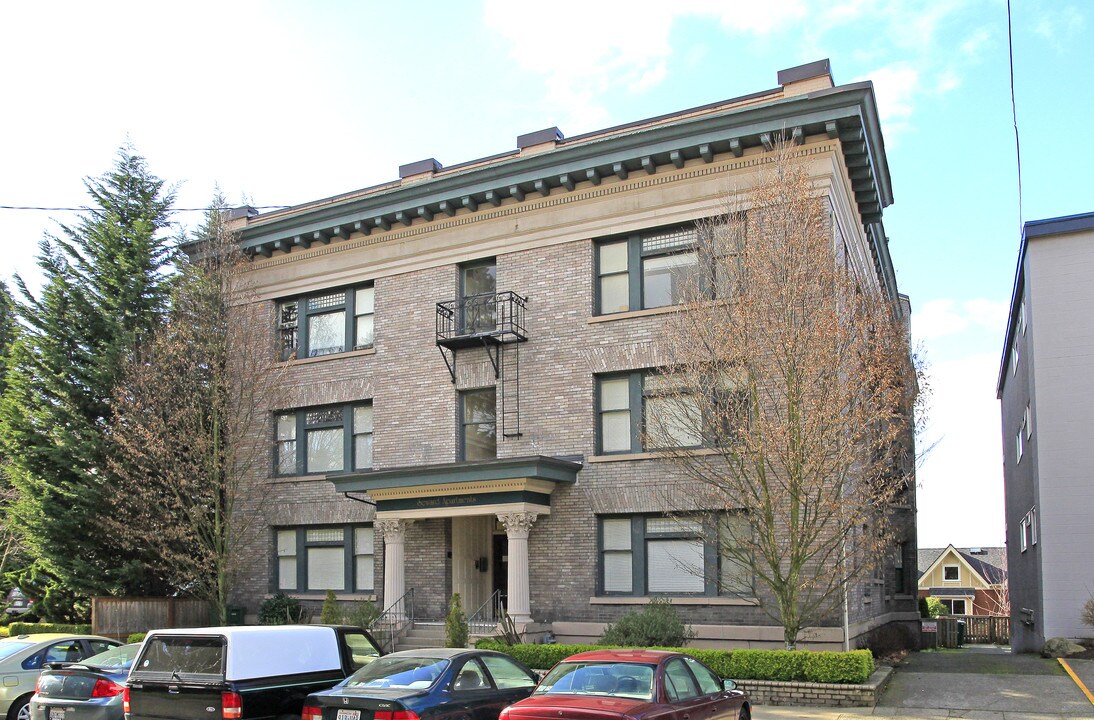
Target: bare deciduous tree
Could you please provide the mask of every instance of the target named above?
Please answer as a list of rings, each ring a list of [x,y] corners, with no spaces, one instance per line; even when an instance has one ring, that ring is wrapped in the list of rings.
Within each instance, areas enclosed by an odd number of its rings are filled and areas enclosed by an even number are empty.
[[[123,481],[111,504],[109,530],[129,539],[140,560],[157,568],[169,585],[182,592],[211,601],[223,622],[233,582],[239,570],[239,550],[256,538],[261,489],[249,487],[248,478],[259,473],[268,459],[266,408],[274,406],[281,383],[273,365],[275,350],[270,318],[252,317],[262,305],[254,303],[240,268],[244,260],[221,211],[211,212],[191,251],[191,260],[181,264],[168,317],[146,350],[128,367],[115,399],[117,419],[111,430],[111,471]]]
[[[677,283],[684,287],[686,302],[665,321],[666,340],[674,363],[647,385],[646,444],[674,463],[687,480],[665,494],[676,513],[711,511],[718,515],[716,539],[723,559],[722,590],[756,597],[761,609],[783,626],[786,648],[794,648],[804,627],[834,616],[855,582],[872,582],[875,570],[896,548],[891,509],[914,480],[912,414],[917,376],[900,307],[883,293],[872,267],[861,267],[834,228],[827,199],[817,190],[793,146],[781,145],[771,153],[743,205],[699,226],[697,250],[676,263]],[[752,575],[741,589],[741,572]]]

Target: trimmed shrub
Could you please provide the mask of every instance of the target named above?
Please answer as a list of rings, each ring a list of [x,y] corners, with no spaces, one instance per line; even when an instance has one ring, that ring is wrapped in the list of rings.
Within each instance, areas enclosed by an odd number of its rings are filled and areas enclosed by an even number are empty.
[[[804,664],[804,679],[809,682],[826,683],[864,683],[874,671],[874,661],[870,650],[858,650],[847,652],[810,652]]]
[[[306,612],[300,601],[281,592],[279,592],[262,602],[259,608],[259,623],[265,625],[278,625],[293,624],[303,622]]]
[[[609,625],[600,639],[600,645],[627,647],[648,647],[659,646],[682,647],[694,636],[694,632],[686,625],[668,599],[664,598],[654,598],[640,611],[627,613],[615,623]]]
[[[137,643],[143,641],[147,633],[139,632],[141,633],[131,633],[127,638],[127,643]]]
[[[328,589],[325,598],[320,615],[320,621],[324,624],[334,625],[341,624],[343,619],[341,609],[336,599],[334,591]]]
[[[8,637],[9,635],[9,628],[5,626],[1,626],[3,627],[0,627],[0,637]]]
[[[469,630],[468,621],[462,607],[462,602],[459,593],[454,593],[451,598],[445,625],[446,647],[455,648],[464,648],[468,646]]]
[[[729,664],[730,676],[735,679],[751,679],[789,681],[801,679],[804,675],[805,651],[769,650],[737,650],[732,652]]]
[[[725,650],[670,647],[652,647],[646,649],[674,651],[694,657],[713,669],[720,677],[741,680],[746,679],[858,684],[866,681],[874,670],[873,657],[867,649],[848,652],[827,652],[768,650]],[[493,638],[483,638],[476,643],[476,648],[503,652],[529,667],[544,671],[571,655],[592,650],[607,649],[601,645],[569,644],[531,644],[507,645]]]
[[[365,600],[352,605],[345,617],[345,623],[366,629],[380,616],[382,611],[375,603]]]
[[[91,633],[91,625],[87,624],[71,624],[37,623],[13,622],[8,627],[10,637],[27,634],[44,633],[89,634]]]

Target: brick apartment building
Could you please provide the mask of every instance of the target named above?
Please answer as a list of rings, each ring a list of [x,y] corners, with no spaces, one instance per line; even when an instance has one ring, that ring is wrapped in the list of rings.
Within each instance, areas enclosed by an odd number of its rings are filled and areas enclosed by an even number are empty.
[[[277,590],[315,601],[331,588],[341,600],[373,599],[385,608],[412,591],[416,619],[442,619],[451,593],[459,592],[469,613],[500,597],[510,615],[533,634],[551,632],[561,641],[595,639],[606,624],[656,596],[667,595],[698,633],[697,645],[781,647],[783,634],[751,601],[752,571],[726,563],[697,520],[666,516],[665,492],[679,476],[670,463],[643,449],[638,429],[651,398],[643,392],[643,377],[667,363],[659,326],[676,301],[674,279],[687,260],[696,220],[721,213],[730,188],[745,187],[777,137],[793,138],[830,205],[833,238],[894,303],[900,303],[881,214],[893,198],[872,85],[867,82],[833,87],[827,60],[780,72],[778,88],[567,139],[556,127],[519,136],[515,150],[449,167],[430,159],[402,166],[396,181],[281,211],[236,218],[251,280],[281,336],[285,405],[271,409],[269,471],[254,478],[257,514],[269,540],[252,552],[237,600],[253,612],[262,599]],[[880,625],[915,619],[914,489],[904,515],[904,544],[887,573],[851,592],[845,619],[811,631],[805,646],[835,648]]]

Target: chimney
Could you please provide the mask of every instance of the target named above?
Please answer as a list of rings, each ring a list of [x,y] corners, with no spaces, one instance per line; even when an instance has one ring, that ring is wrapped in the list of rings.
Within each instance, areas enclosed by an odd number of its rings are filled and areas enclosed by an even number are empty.
[[[783,89],[783,96],[788,97],[806,94],[818,90],[830,88],[834,86],[831,74],[830,62],[828,58],[821,60],[779,71],[777,80]]]
[[[399,166],[399,174],[402,184],[406,184],[429,179],[444,167],[434,158],[426,159]]]
[[[565,138],[557,127],[551,127],[542,130],[530,133],[519,135],[517,139],[517,145],[521,155],[528,155],[554,149],[558,143]]]

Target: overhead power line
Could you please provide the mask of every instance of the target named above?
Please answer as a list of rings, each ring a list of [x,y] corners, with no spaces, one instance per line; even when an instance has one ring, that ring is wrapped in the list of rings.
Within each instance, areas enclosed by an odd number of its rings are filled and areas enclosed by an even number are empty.
[[[1016,105],[1013,42],[1011,11],[1011,2],[1007,0],[1008,48],[1010,72],[1010,87],[1012,110],[1012,116],[1016,147],[1017,180],[1018,202],[1019,230],[1021,232],[1023,221],[1021,164],[1019,134],[1017,118]]]

